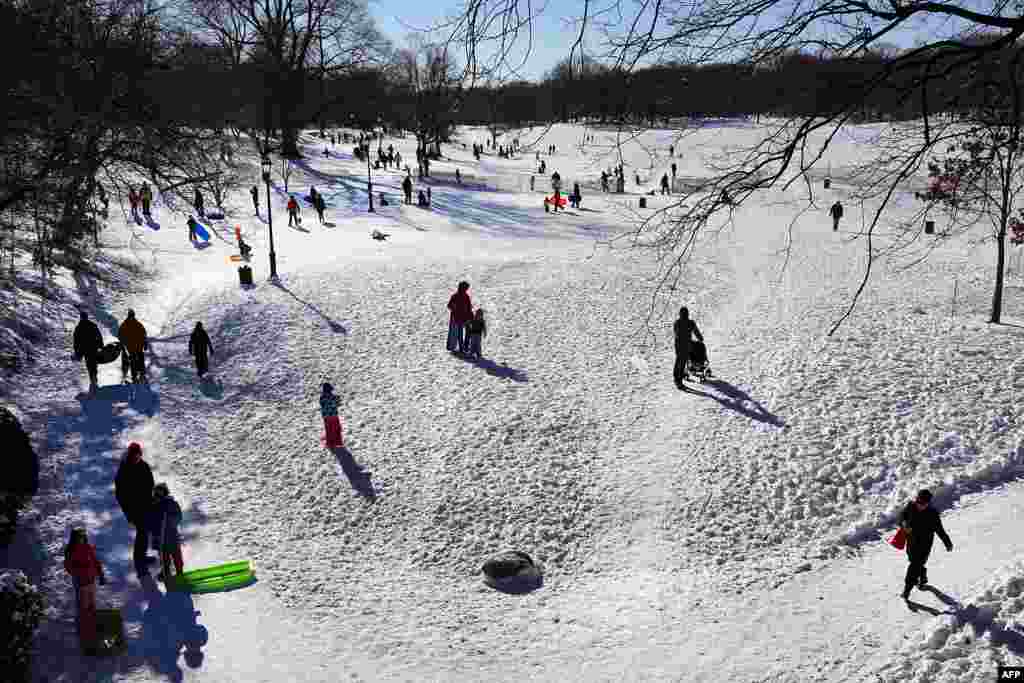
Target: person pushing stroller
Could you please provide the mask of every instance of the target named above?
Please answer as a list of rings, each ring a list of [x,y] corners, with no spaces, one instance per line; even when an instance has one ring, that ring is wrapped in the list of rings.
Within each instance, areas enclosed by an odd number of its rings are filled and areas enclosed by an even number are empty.
[[[711,374],[708,364],[706,348],[703,336],[696,324],[689,316],[688,307],[680,307],[679,318],[674,322],[675,345],[676,355],[673,374],[675,383],[678,388],[683,389],[683,381],[689,379],[689,373],[691,369],[700,375],[702,380]]]

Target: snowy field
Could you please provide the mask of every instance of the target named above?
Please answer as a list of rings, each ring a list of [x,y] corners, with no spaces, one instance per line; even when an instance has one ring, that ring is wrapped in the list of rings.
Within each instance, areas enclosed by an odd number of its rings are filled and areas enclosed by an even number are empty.
[[[486,133],[466,128],[431,167],[432,210],[400,205],[400,171],[374,171],[374,183],[391,204],[366,214],[365,163],[310,136],[288,187],[298,197],[314,184],[328,202],[325,226],[305,202],[301,229],[287,228],[283,182],[275,177],[274,232],[280,282],[268,282],[264,184],[258,218],[244,190],[234,196],[207,249],[190,245],[183,217],[156,203],[155,225],[135,226],[113,217],[102,235],[118,287],[99,287],[87,276],[66,280],[67,297],[48,305],[56,331],[11,393],[44,461],[44,486],[12,552],[44,586],[51,603],[36,659],[38,681],[454,681],[551,680],[624,681],[993,680],[996,663],[1024,665],[1024,408],[1024,281],[1018,271],[1008,278],[1003,326],[987,325],[993,247],[954,239],[911,270],[899,259],[880,262],[856,312],[832,338],[824,336],[859,283],[865,259],[859,206],[849,204],[840,232],[832,232],[826,208],[848,192],[841,171],[869,153],[874,127],[851,127],[829,155],[834,183],[793,225],[791,253],[784,268],[789,224],[804,207],[796,193],[761,193],[735,212],[722,231],[703,239],[678,290],[658,290],[651,254],[605,246],[637,213],[637,202],[676,161],[680,178],[706,178],[709,154],[758,139],[764,128],[722,121],[681,139],[675,131],[648,131],[621,144],[627,195],[601,195],[596,177],[619,160],[615,132],[563,125],[514,132],[525,149],[515,160],[469,154]],[[252,557],[259,581],[227,594],[166,596],[131,572],[131,534],[111,491],[117,462],[132,439],[185,508],[187,567]],[[130,651],[113,661],[78,656],[69,582],[58,559],[70,523],[84,521],[112,577],[99,602],[121,606],[127,621]],[[101,367],[98,396],[87,396],[84,369],[69,358],[78,304],[88,307],[109,341],[130,306],[150,332],[150,387],[131,397],[116,363]],[[929,574],[936,589],[899,600],[906,559],[883,543],[901,507],[924,485],[932,489],[956,549],[933,551]],[[682,393],[673,386],[671,324],[680,305],[688,305],[706,337],[715,377]],[[489,321],[482,361],[463,360],[444,351],[448,297],[462,278]],[[505,547],[525,550],[544,564],[544,586],[523,596],[499,593],[480,582],[480,564]],[[544,214],[545,177],[529,192],[535,150],[554,143],[546,168],[583,187],[582,209]],[[336,454],[321,447],[318,397],[321,381],[332,381],[341,400],[346,447]],[[186,346],[195,321],[202,321],[213,341],[212,381],[198,382]],[[236,224],[253,248],[254,288],[240,288],[232,255]],[[385,140],[415,160],[413,138]],[[891,216],[913,209],[910,196],[899,198]],[[647,213],[669,205],[657,195]]]

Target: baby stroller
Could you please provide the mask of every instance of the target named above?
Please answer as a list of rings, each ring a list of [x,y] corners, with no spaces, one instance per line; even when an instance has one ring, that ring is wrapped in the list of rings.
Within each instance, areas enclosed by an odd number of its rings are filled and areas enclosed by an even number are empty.
[[[687,367],[688,374],[695,377],[702,383],[706,382],[708,377],[712,376],[712,372],[708,361],[706,347],[702,341],[692,340],[689,346],[689,357]]]

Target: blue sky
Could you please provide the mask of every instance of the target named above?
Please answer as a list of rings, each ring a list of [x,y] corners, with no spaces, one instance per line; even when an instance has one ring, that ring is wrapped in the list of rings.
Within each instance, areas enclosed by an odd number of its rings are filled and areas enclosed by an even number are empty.
[[[381,30],[399,47],[406,46],[406,35],[444,19],[446,15],[458,11],[460,4],[457,0],[437,0],[433,1],[415,0],[370,0],[368,5]],[[564,26],[563,18],[570,16],[566,14],[561,18],[551,18],[535,27],[535,39],[533,48],[524,68],[523,78],[538,80],[560,60],[566,58],[572,40],[570,29]],[[553,14],[549,9],[545,16]]]
[[[549,0],[543,10],[544,20],[534,24],[534,45],[523,69],[522,77],[531,80],[538,80],[559,61],[565,59],[576,36],[569,20],[579,8],[572,0],[555,3]],[[443,20],[445,16],[459,11],[462,3],[458,0],[369,0],[369,8],[382,31],[399,47],[405,46],[409,34]],[[939,36],[954,33],[963,25],[953,20],[915,18],[900,29],[886,36],[884,42],[907,48],[913,47],[919,37],[934,40]],[[535,10],[545,4],[543,0],[532,4]],[[877,29],[881,25],[876,22],[871,28]]]

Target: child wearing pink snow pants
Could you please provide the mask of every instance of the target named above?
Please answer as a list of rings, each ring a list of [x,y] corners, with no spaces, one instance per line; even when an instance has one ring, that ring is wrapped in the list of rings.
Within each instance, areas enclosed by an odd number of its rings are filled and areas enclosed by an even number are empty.
[[[333,386],[329,383],[323,383],[322,388],[322,393],[320,397],[320,406],[325,428],[325,443],[328,448],[339,448],[343,446],[341,422],[338,413],[339,398],[333,393]]]

